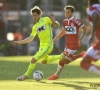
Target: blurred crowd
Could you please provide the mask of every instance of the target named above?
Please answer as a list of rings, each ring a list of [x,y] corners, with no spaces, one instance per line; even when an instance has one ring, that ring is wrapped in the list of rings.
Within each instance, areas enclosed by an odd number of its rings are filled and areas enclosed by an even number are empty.
[[[20,10],[20,5],[18,4],[12,5],[14,4],[7,4],[6,5],[5,0],[1,0],[5,3],[4,8],[2,3],[1,2],[0,11],[1,9],[0,16],[0,47],[0,56],[11,55],[33,55],[38,49],[39,44],[38,37],[36,37],[34,41],[28,44],[20,45],[13,46],[11,43],[13,40],[20,40],[24,39],[30,35],[31,30],[32,26],[34,23],[31,16],[29,12],[32,5],[29,1],[30,0],[27,0],[27,10],[24,11]],[[59,6],[57,5],[55,5],[53,9],[57,11],[52,11],[53,8],[45,8],[42,4],[48,4],[49,1],[51,5],[53,5],[52,3],[56,1],[54,0],[55,1],[51,0],[52,1],[47,0],[47,3],[45,2],[46,0],[45,0],[42,2],[38,0],[38,1],[35,0],[35,1],[31,3],[37,4],[36,3],[34,3],[39,1],[41,5],[40,6],[43,10],[43,16],[47,15],[48,16],[53,13],[56,17],[57,20],[62,24],[64,17],[65,17],[63,12],[62,9],[68,2],[70,3],[73,1],[62,0],[62,4],[61,1],[56,3],[59,3],[63,5],[59,5],[61,7],[57,8]],[[80,17],[84,15],[82,11],[83,10],[77,12],[78,9],[80,9],[76,7],[77,11],[76,9],[76,13],[75,11],[77,18],[79,18],[85,23],[88,28],[87,34],[86,34],[84,38],[81,46],[79,50],[79,52],[84,49],[85,51],[90,45],[88,43],[88,41],[91,31],[89,26],[87,22],[87,17],[85,16],[82,18]],[[63,37],[61,38],[55,42],[55,46],[53,51],[52,54],[59,54],[64,50],[65,44],[65,37]],[[53,26],[53,32],[55,37],[60,31],[62,26],[62,25],[58,28],[54,28]],[[79,2],[81,3],[80,0]],[[84,3],[86,3],[85,1]],[[48,11],[49,9],[49,13]]]

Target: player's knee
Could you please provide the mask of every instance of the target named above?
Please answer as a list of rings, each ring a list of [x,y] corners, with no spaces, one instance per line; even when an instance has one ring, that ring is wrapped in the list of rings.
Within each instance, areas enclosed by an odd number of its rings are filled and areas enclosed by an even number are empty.
[[[84,57],[80,63],[80,65],[83,69],[85,66],[88,62],[89,61],[85,58]]]
[[[80,63],[80,65],[83,69],[88,70],[91,64],[91,63],[92,62],[87,59],[83,59]]]
[[[36,63],[38,61],[33,57],[30,62],[32,63]]]
[[[45,60],[40,62],[43,64],[47,64],[47,61]]]

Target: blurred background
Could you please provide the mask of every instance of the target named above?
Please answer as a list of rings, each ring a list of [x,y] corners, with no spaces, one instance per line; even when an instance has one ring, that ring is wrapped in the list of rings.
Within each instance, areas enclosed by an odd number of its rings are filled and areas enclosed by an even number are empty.
[[[89,46],[88,41],[89,36],[91,32],[90,27],[87,20],[86,10],[87,6],[87,0],[0,0],[0,56],[8,56],[27,55],[31,55],[36,54],[34,53],[38,50],[39,44],[38,38],[37,35],[33,42],[29,43],[30,44],[18,45],[14,46],[10,43],[14,40],[20,40],[24,39],[30,35],[33,24],[34,26],[34,21],[33,21],[31,16],[30,13],[30,9],[37,5],[38,6],[42,9],[43,13],[42,17],[43,16],[50,16],[50,14],[54,14],[56,16],[56,20],[60,22],[61,26],[58,28],[54,28],[53,26],[53,30],[54,36],[58,34],[60,32],[62,25],[63,19],[65,18],[64,13],[64,7],[67,5],[73,5],[75,8],[75,17],[79,18],[88,28],[88,30],[84,38],[81,46],[78,51],[78,53],[82,51],[82,50],[86,50]],[[55,44],[54,50],[53,50],[52,54],[60,54],[63,50],[65,46],[65,37],[60,38],[62,39],[57,40],[57,41]],[[81,32],[80,33],[81,35]]]

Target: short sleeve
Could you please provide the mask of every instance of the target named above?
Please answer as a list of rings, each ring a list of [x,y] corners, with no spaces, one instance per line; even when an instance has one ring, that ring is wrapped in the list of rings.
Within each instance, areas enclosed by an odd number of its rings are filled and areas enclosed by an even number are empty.
[[[78,19],[77,19],[76,23],[79,27],[83,27],[84,24]]]
[[[52,22],[50,18],[48,17],[46,17],[47,23],[52,24]]]
[[[35,37],[37,33],[35,26],[33,26],[32,29],[32,31],[30,35],[31,36]]]

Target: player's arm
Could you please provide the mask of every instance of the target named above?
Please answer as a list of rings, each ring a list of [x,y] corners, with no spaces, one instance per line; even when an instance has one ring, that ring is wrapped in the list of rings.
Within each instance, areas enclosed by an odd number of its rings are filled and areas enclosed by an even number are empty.
[[[58,39],[65,35],[66,31],[65,28],[62,28],[61,32],[53,39],[53,43],[54,42]]]
[[[18,41],[14,41],[11,43],[15,45],[16,44],[23,44],[31,42],[34,38],[33,36],[29,36],[29,37],[23,40]]]
[[[54,14],[51,14],[50,19],[51,17],[52,25],[53,25],[57,27],[61,26],[59,25],[61,24],[57,21],[55,21],[55,17]]]
[[[91,35],[90,40],[89,39],[90,44],[94,41],[95,33],[95,29],[96,31],[99,24],[100,17],[98,13],[96,12],[95,11],[92,15],[93,22],[93,26]]]
[[[82,33],[79,39],[79,40],[80,45],[86,33],[87,29],[88,28],[84,25],[80,28],[82,31]]]
[[[53,25],[57,27],[61,26],[59,25],[61,24],[57,21],[53,21]]]
[[[37,34],[36,30],[37,31],[34,25],[32,28],[32,31],[29,37],[23,40],[17,41],[13,41],[12,44],[23,44],[27,43],[32,42],[32,41],[36,35]]]

